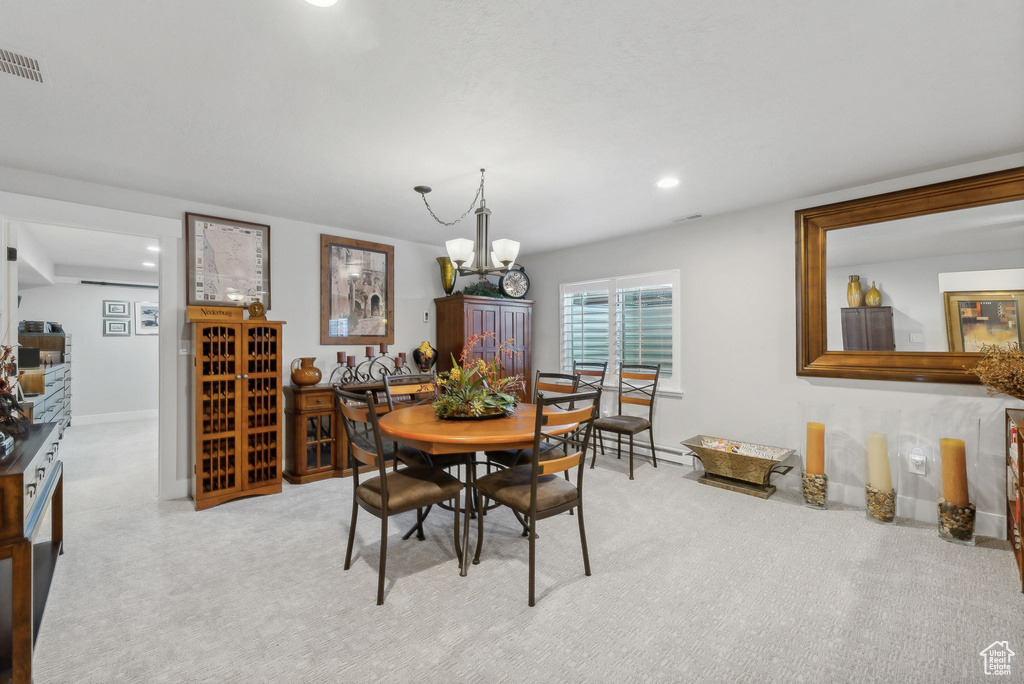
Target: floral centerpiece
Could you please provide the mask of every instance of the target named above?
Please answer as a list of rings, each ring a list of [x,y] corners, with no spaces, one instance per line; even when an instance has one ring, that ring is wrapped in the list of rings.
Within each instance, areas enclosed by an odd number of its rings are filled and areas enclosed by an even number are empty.
[[[1005,394],[1018,399],[1024,400],[1024,353],[1018,345],[1014,344],[1009,346],[989,345],[982,349],[982,358],[970,372],[976,374],[992,396],[999,393]]]
[[[437,397],[432,405],[436,416],[441,419],[476,419],[511,415],[518,401],[516,392],[523,389],[523,383],[518,375],[503,377],[503,360],[518,357],[522,353],[513,351],[515,342],[510,338],[501,343],[491,359],[473,358],[473,350],[483,339],[496,337],[493,332],[470,336],[457,361],[452,355],[452,369],[439,374],[437,382]]]
[[[9,433],[18,434],[24,432],[29,425],[21,411],[16,398],[16,385],[21,373],[16,373],[13,348],[6,345],[0,348],[0,428]]]

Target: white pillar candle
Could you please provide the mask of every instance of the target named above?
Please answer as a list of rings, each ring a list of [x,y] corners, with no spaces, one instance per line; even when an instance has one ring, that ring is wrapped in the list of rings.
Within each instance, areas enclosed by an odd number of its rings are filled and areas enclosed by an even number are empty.
[[[868,482],[872,487],[882,492],[892,491],[892,483],[887,444],[887,438],[885,434],[880,432],[870,432],[867,436]]]

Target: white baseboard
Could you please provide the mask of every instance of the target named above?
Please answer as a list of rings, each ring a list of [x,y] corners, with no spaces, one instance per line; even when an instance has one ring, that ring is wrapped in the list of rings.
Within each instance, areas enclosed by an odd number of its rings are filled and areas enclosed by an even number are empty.
[[[158,408],[140,411],[108,413],[106,414],[82,415],[73,415],[72,420],[72,425],[85,425],[111,423],[117,422],[157,418],[159,414]]]

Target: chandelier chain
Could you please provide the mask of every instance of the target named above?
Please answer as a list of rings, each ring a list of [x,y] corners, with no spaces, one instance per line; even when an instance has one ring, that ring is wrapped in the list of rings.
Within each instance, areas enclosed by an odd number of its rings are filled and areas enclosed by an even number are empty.
[[[481,169],[481,178],[479,187],[469,208],[456,220],[449,222],[444,221],[435,214],[430,206],[425,193],[420,194],[430,214],[438,224],[450,227],[457,224],[466,217],[469,213],[473,211],[484,190],[484,171]]]

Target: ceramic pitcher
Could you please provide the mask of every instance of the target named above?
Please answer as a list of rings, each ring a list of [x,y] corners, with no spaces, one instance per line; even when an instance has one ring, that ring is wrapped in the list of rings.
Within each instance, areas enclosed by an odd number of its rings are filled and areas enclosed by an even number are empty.
[[[291,379],[293,383],[298,386],[310,386],[318,384],[322,377],[322,371],[315,366],[316,357],[303,357],[292,360],[291,367]]]

